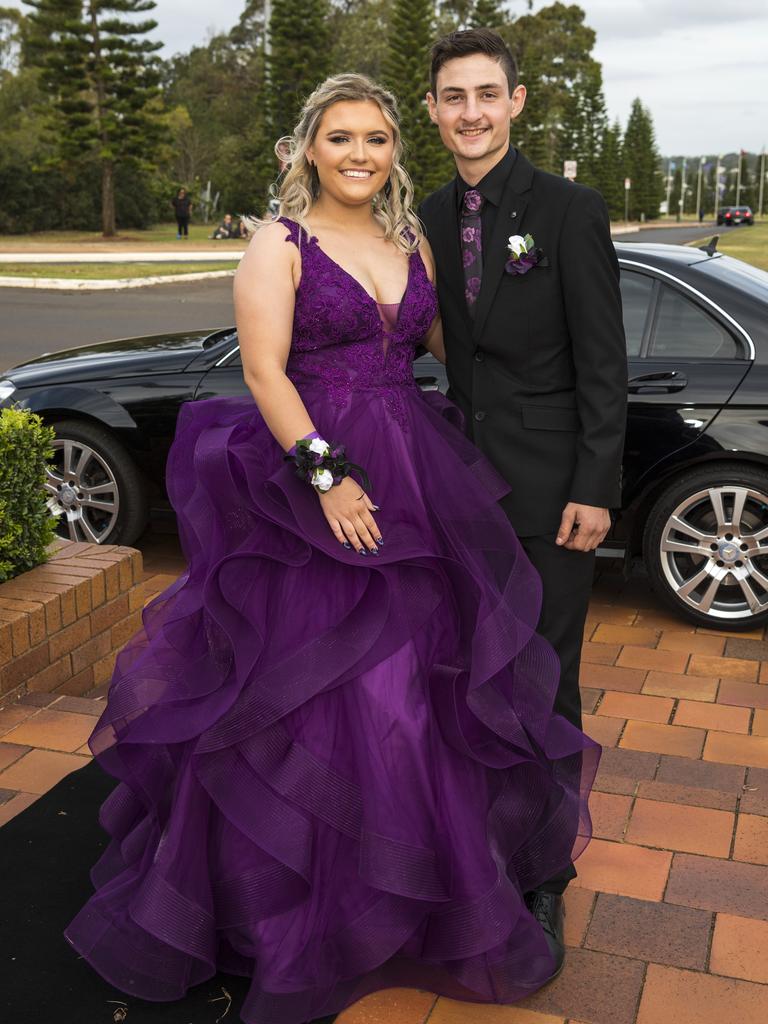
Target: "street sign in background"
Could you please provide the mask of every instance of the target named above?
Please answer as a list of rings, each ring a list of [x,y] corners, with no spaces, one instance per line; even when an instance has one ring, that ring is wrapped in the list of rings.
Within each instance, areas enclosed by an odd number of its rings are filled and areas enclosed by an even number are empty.
[[[565,160],[564,165],[563,176],[571,180],[575,180],[577,173],[577,160]]]
[[[630,190],[631,188],[631,179],[627,177],[624,181],[624,186],[625,190]]]

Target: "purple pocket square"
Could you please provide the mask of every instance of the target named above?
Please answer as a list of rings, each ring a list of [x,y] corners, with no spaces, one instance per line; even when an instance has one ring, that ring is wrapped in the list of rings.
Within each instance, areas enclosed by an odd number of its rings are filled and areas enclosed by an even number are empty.
[[[549,260],[541,248],[535,248],[529,252],[522,254],[519,258],[512,257],[507,260],[504,268],[507,273],[515,275],[522,275],[537,266],[545,267],[549,267]]]

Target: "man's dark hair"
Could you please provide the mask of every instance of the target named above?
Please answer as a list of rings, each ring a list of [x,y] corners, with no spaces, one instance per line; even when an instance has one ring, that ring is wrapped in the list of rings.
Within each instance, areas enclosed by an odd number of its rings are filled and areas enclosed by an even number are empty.
[[[474,28],[466,30],[455,31],[437,41],[431,49],[430,85],[432,94],[437,98],[437,88],[436,84],[438,72],[448,61],[478,53],[486,55],[500,64],[507,78],[510,96],[518,83],[518,71],[515,59],[504,41],[498,33],[492,30],[483,28]]]

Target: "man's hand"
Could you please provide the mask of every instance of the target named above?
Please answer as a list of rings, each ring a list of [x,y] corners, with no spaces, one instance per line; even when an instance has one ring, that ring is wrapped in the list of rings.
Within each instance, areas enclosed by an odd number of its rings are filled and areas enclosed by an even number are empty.
[[[596,549],[605,537],[610,527],[610,517],[608,509],[570,502],[564,508],[556,540],[557,545],[571,550],[588,552]]]

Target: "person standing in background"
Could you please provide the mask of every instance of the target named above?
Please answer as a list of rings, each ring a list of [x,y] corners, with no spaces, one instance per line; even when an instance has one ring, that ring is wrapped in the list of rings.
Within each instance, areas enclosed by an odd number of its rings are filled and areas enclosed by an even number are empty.
[[[177,224],[177,238],[188,237],[188,230],[192,207],[192,201],[185,188],[180,187],[177,194],[171,201],[172,206],[174,207]]]

